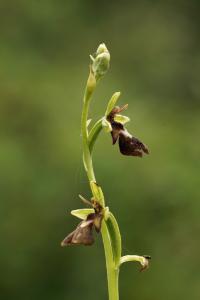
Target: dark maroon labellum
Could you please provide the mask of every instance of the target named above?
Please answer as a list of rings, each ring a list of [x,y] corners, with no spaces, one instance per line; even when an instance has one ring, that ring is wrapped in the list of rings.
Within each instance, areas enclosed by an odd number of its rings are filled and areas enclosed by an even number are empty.
[[[119,137],[119,145],[120,151],[123,155],[134,156],[142,157],[143,155],[143,153],[149,154],[148,148],[138,139],[132,136],[126,131],[121,131]]]

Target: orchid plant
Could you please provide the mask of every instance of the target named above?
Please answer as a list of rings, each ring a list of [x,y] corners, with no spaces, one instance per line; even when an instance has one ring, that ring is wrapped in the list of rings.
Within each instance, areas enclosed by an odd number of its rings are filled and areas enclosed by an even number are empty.
[[[118,141],[120,151],[122,155],[141,157],[145,154],[149,153],[148,147],[137,138],[132,136],[124,126],[129,120],[129,117],[119,114],[129,106],[126,104],[121,107],[115,105],[121,93],[119,92],[114,93],[107,106],[104,116],[100,119],[89,129],[91,121],[88,117],[89,108],[92,96],[96,88],[97,84],[104,76],[109,69],[110,61],[110,54],[104,43],[99,46],[94,56],[90,56],[91,60],[88,78],[83,99],[83,105],[81,122],[81,126],[83,153],[83,164],[88,178],[92,196],[89,201],[79,194],[79,196],[85,204],[91,206],[88,208],[73,210],[70,214],[82,220],[72,233],[67,235],[61,243],[62,246],[75,245],[92,245],[94,242],[94,229],[97,233],[101,233],[104,247],[107,273],[109,300],[119,300],[118,281],[120,267],[123,263],[131,261],[140,262],[142,271],[148,268],[150,256],[129,255],[121,256],[121,236],[117,221],[112,213],[106,205],[104,195],[101,187],[96,180],[92,160],[92,152],[96,141],[102,129],[111,134],[113,146]]]

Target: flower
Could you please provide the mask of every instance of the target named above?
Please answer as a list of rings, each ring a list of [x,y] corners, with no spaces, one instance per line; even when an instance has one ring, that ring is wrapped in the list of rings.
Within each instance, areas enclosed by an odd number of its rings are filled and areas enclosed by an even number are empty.
[[[93,200],[93,205],[92,205],[95,211],[96,212],[88,214],[87,218],[79,223],[75,230],[66,236],[62,242],[61,241],[61,246],[76,245],[86,245],[84,246],[92,245],[94,242],[93,232],[93,228],[95,228],[96,232],[99,233],[101,229],[101,225],[103,217],[102,207],[101,206],[98,202],[94,201]]]
[[[115,121],[115,116],[120,112],[127,108],[128,105],[124,105],[123,107],[115,106],[107,116],[107,120],[110,124],[112,128],[111,134],[112,138],[112,143],[115,144],[118,140],[120,152],[124,155],[131,156],[135,156],[142,157],[144,153],[145,154],[149,154],[149,151],[146,145],[141,142],[138,138],[132,136],[127,130],[122,123]]]

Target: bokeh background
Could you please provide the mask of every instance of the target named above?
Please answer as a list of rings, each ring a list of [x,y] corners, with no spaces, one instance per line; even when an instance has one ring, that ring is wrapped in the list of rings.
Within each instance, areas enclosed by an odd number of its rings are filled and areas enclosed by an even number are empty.
[[[127,114],[132,121],[127,128],[149,146],[151,155],[142,159],[121,156],[117,146],[112,146],[110,136],[102,133],[95,148],[94,163],[99,184],[103,187],[108,205],[118,219],[123,241],[123,254],[148,254],[152,256],[151,268],[146,272],[138,273],[138,265],[130,263],[123,266],[120,273],[120,299],[167,300],[172,299],[200,299],[200,157],[200,41],[199,37],[200,15],[200,4],[199,0],[153,1],[106,1],[56,0],[29,1],[21,0],[11,1],[1,0],[0,9],[0,150],[0,181],[1,191],[0,214],[0,287],[1,299],[6,300],[18,299],[22,300],[107,299],[107,292],[104,256],[100,235],[93,247],[78,247],[60,248],[60,242],[79,222],[69,214],[72,209],[84,207],[78,198],[79,193],[89,198],[90,193],[81,158],[80,119],[83,92],[88,72],[89,57],[101,42],[105,42],[111,53],[111,68],[105,78],[100,82],[93,101],[90,113],[94,121],[101,116],[112,93],[120,90],[122,94],[119,104],[129,103]]]

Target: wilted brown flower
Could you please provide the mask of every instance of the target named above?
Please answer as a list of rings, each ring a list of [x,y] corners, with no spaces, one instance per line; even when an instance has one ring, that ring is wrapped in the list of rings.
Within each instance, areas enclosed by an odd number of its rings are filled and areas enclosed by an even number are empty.
[[[98,203],[94,202],[95,204],[93,205],[95,212],[88,215],[86,220],[81,221],[73,232],[72,232],[61,242],[61,246],[76,245],[92,245],[94,242],[93,232],[93,228],[95,228],[96,232],[100,232],[101,228],[102,218],[103,220],[102,208]]]
[[[144,259],[144,261],[140,270],[140,272],[141,272],[149,268],[149,261],[151,258],[151,256],[147,255],[143,255]]]

